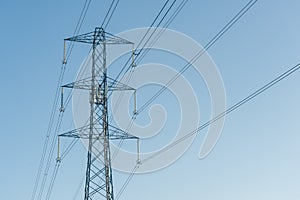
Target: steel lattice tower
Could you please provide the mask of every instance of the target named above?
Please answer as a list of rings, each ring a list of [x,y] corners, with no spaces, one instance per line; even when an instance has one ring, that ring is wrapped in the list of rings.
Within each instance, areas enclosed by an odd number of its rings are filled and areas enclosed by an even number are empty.
[[[61,137],[70,137],[86,139],[88,140],[88,145],[87,162],[84,195],[84,200],[96,200],[101,199],[114,200],[113,181],[111,163],[110,140],[117,139],[137,139],[137,137],[130,135],[123,131],[109,124],[108,119],[108,91],[119,90],[135,90],[128,86],[110,78],[107,76],[106,55],[106,46],[110,44],[132,44],[131,42],[108,33],[102,28],[97,27],[94,31],[84,34],[65,39],[67,41],[86,43],[92,45],[92,56],[91,77],[76,81],[62,86],[64,88],[81,89],[90,91],[90,113],[88,125],[82,127],[59,135]]]

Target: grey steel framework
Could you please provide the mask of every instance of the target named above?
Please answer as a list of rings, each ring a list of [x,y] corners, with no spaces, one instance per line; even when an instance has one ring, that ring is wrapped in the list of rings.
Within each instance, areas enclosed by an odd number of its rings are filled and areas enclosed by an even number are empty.
[[[135,90],[128,86],[110,78],[107,76],[106,55],[106,45],[111,44],[132,44],[131,42],[108,33],[102,28],[97,27],[94,31],[84,34],[65,39],[67,41],[86,43],[92,45],[92,62],[91,77],[76,81],[62,86],[66,88],[90,90],[90,109],[89,124],[83,127],[58,135],[61,137],[69,137],[87,139],[88,142],[87,164],[84,196],[84,200],[100,199],[113,200],[114,198],[113,183],[111,163],[110,140],[115,139],[138,139],[137,137],[130,135],[122,130],[109,124],[108,121],[108,91],[119,90]]]

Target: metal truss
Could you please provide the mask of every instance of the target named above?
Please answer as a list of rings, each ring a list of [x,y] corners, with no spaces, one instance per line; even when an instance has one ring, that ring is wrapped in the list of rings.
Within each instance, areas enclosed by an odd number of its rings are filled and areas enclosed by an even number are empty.
[[[65,39],[65,41],[69,41],[85,43],[96,45],[98,45],[103,42],[104,42],[107,44],[133,44],[133,43],[124,39],[113,35],[107,32],[105,32],[103,28],[97,27],[96,26],[95,31],[83,34]]]
[[[90,76],[89,78],[85,78],[68,84],[62,86],[62,87],[76,89],[91,90],[91,83],[92,79]],[[107,77],[108,91],[116,91],[131,90],[135,90],[135,89],[129,86],[114,79]],[[101,83],[95,87],[100,88],[102,88],[101,87],[103,83]]]
[[[88,140],[88,148],[84,200],[96,200],[101,199],[114,200],[113,184],[110,149],[110,140],[121,139],[138,139],[137,137],[133,136],[118,128],[113,126],[108,123],[108,91],[121,90],[135,90],[132,88],[107,76],[106,57],[106,45],[111,44],[134,44],[119,37],[113,36],[112,34],[105,32],[103,28],[96,27],[94,31],[84,34],[65,39],[65,41],[79,42],[83,43],[92,44],[92,65],[91,76],[62,86],[61,87],[75,89],[90,90],[90,116],[87,125],[59,135],[61,137],[68,137],[79,138]]]

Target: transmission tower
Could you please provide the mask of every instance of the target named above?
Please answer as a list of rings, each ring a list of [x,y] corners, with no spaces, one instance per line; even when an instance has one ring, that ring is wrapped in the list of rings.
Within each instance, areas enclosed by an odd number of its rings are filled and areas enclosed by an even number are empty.
[[[79,138],[88,140],[88,147],[87,160],[86,175],[84,191],[84,200],[96,200],[100,199],[113,200],[114,198],[113,182],[111,162],[110,141],[116,139],[139,139],[136,137],[131,135],[120,129],[109,124],[108,119],[108,92],[111,92],[115,90],[134,90],[134,89],[107,76],[106,55],[106,46],[112,44],[134,44],[126,40],[115,36],[109,33],[105,32],[103,28],[96,27],[94,31],[84,34],[65,39],[65,41],[85,43],[92,45],[92,53],[91,57],[92,61],[91,72],[91,76],[62,86],[62,98],[63,96],[63,88],[89,90],[90,94],[90,98],[89,102],[90,106],[90,113],[87,125],[59,135],[59,137],[68,137]],[[66,62],[65,57],[63,62]],[[62,110],[64,109],[62,104]]]

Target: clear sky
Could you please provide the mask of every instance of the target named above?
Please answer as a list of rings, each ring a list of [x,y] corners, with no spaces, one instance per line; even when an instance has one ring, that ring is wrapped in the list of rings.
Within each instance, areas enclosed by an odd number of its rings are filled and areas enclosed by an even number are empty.
[[[198,160],[199,148],[204,138],[205,130],[199,134],[190,149],[177,161],[167,168],[148,174],[135,175],[120,199],[167,199],[246,200],[284,199],[299,200],[300,196],[300,129],[299,125],[300,101],[299,85],[300,81],[300,71],[292,75],[231,114],[227,116],[221,138],[212,152],[204,159]],[[23,199],[30,199],[32,192],[47,128],[62,59],[64,38],[72,36],[83,5],[85,1],[28,1],[12,0],[2,2],[0,7],[1,35],[0,39],[1,77],[1,102],[0,179],[0,198],[8,200]],[[208,52],[220,71],[225,86],[228,107],[240,100],[300,61],[300,12],[300,2],[296,0],[279,1],[269,0],[259,0],[254,7],[217,42]],[[190,0],[173,22],[169,28],[179,31],[189,36],[204,46],[248,1],[242,0],[216,1],[218,0],[204,1]],[[83,186],[76,192],[85,172],[85,149],[79,142],[62,163],[52,194],[52,199],[82,199]],[[165,1],[128,1],[120,0],[118,7],[110,22],[107,31],[115,34],[129,29],[149,26]],[[91,5],[81,29],[82,33],[92,31],[94,27],[100,25],[111,1],[92,1]],[[66,83],[73,81],[78,68],[87,54],[87,49],[76,45],[70,59],[65,78]],[[200,125],[209,119],[209,100],[207,92],[201,86],[197,94],[205,97],[199,102],[201,114]],[[126,174],[114,171],[114,181],[116,194],[127,177]],[[73,128],[70,116],[67,114],[64,129]],[[152,62],[156,54],[154,53],[145,58],[145,62]],[[191,82],[195,83],[192,71],[185,74]],[[144,149],[151,148],[151,139],[145,143]],[[162,63],[170,62],[158,56]],[[63,141],[64,148],[70,141]],[[166,102],[163,98],[155,103]],[[173,116],[166,121],[172,123]],[[171,134],[166,128],[164,134]]]

